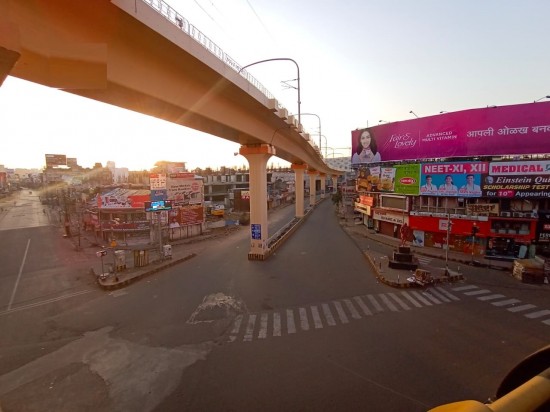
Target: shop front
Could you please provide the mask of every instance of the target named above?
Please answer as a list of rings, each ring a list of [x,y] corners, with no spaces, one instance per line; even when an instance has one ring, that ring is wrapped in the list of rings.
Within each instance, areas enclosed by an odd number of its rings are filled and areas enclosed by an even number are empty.
[[[487,257],[502,258],[525,258],[529,248],[536,237],[537,220],[529,218],[518,219],[514,218],[495,217],[490,219],[490,230],[487,243]]]
[[[409,220],[409,225],[413,235],[413,244],[420,247],[431,247],[445,249],[448,243],[449,250],[469,254],[476,256],[485,254],[487,241],[490,225],[486,217],[479,217],[486,220],[474,220],[460,215],[448,215],[443,213],[437,214],[427,214],[411,213]]]
[[[376,208],[373,211],[374,227],[376,231],[382,234],[393,237],[398,238],[400,229],[404,223],[408,222],[409,216],[403,212],[401,213],[384,209]]]

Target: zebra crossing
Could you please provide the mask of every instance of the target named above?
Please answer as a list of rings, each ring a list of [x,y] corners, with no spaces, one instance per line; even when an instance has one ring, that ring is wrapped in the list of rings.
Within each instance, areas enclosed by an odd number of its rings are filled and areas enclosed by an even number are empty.
[[[518,299],[514,298],[510,298],[502,294],[494,293],[487,289],[480,288],[475,285],[466,285],[452,288],[452,291],[461,293],[466,296],[475,298],[480,301],[486,302],[496,307],[505,309],[509,312],[519,314],[528,319],[540,320],[544,324],[550,326],[550,310],[540,308],[535,305],[529,303],[525,303]]]
[[[460,300],[459,297],[441,287],[433,287],[423,291],[410,289],[401,291],[357,296],[317,304],[285,309],[240,315],[235,318],[228,334],[228,341],[233,342],[237,340],[247,342],[275,337],[289,336],[299,333],[347,324],[384,312],[399,312],[406,311],[444,304]]]

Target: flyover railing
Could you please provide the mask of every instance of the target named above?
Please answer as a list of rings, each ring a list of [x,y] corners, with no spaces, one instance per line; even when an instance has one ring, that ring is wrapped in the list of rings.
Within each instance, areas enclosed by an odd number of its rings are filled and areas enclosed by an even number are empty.
[[[264,87],[261,83],[245,70],[240,71],[242,67],[232,58],[226,53],[215,43],[173,8],[162,0],[141,0],[155,10],[173,24],[179,28],[207,50],[246,79],[263,94],[270,99],[274,98],[271,92]]]
[[[264,95],[269,99],[275,99],[274,95],[254,77],[245,70],[241,70],[242,66],[240,65],[207,36],[192,24],[183,16],[163,0],[141,0],[155,10],[170,22],[176,26],[192,38],[209,52],[227,65],[244,78]],[[309,144],[315,148],[321,158],[323,157],[320,148],[310,140]]]

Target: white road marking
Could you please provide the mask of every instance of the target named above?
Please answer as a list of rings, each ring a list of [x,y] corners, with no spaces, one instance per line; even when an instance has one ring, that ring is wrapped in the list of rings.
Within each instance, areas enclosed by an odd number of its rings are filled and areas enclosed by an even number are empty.
[[[258,338],[263,339],[265,339],[267,337],[268,317],[268,313],[263,313],[261,316],[260,325],[260,329],[258,334]]]
[[[365,315],[370,316],[373,314],[363,301],[359,296],[357,296],[353,298],[357,303]]]
[[[390,301],[388,297],[383,294],[380,294],[379,297],[388,308],[392,311],[398,311],[398,308]]]
[[[244,341],[251,341],[253,337],[253,333],[255,324],[256,318],[257,315],[253,314],[249,316],[246,332],[244,337]]]
[[[342,323],[349,323],[349,321],[346,315],[340,302],[336,301],[333,301],[333,303],[335,307],[341,322]]]
[[[322,306],[323,312],[328,325],[331,326],[335,326],[336,324],[331,311],[329,305],[325,303],[323,303]]]
[[[15,295],[22,273],[23,269],[26,259],[30,244],[31,240],[29,237],[26,247],[22,261],[19,270],[15,285],[11,295],[7,310],[10,311],[12,306]]]
[[[314,325],[316,329],[320,328],[324,327],[323,326],[319,313],[317,306],[311,306],[311,312],[313,317],[314,323]]]
[[[492,295],[483,296],[476,298],[479,300],[484,301],[497,299],[504,298],[505,296],[501,294],[494,294]]]
[[[309,330],[309,322],[307,317],[307,313],[305,308],[299,308],[299,313],[301,329],[305,331]]]
[[[517,306],[509,308],[506,309],[509,311],[515,313],[515,312],[519,312],[535,308],[536,306],[532,304],[524,304],[526,305]]]
[[[517,299],[509,299],[504,301],[492,302],[491,304],[498,307],[503,306],[512,305],[518,303],[522,302],[521,301]]]
[[[550,310],[543,310],[539,311],[527,314],[524,316],[530,319],[533,319],[545,316],[550,315]]]
[[[349,299],[344,299],[344,303],[345,303],[348,309],[351,314],[352,318],[357,319],[361,319],[361,317],[360,315]]]

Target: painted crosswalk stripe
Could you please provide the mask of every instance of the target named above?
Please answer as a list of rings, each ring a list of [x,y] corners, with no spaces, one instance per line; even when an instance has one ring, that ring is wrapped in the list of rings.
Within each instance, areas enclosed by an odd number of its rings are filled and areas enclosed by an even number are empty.
[[[543,320],[542,323],[543,323],[550,326],[550,319],[546,319],[548,320]]]
[[[477,298],[477,299],[481,301],[484,301],[497,299],[504,298],[505,296],[501,294],[491,294],[493,295],[481,296]]]
[[[333,303],[335,307],[341,322],[344,323],[349,323],[349,321],[340,302],[336,301],[333,301]]]
[[[281,321],[280,314],[276,312],[276,313],[273,314],[273,336],[281,336]]]
[[[242,315],[238,315],[235,320],[233,326],[233,328],[231,332],[232,335],[236,335],[239,332],[243,316]]]
[[[331,311],[329,305],[325,303],[322,304],[323,313],[328,325],[331,326],[335,326],[336,324]]]
[[[423,306],[415,300],[408,292],[405,291],[400,293],[416,307],[419,308]]]
[[[464,285],[466,286],[462,286],[454,288],[453,287],[453,291],[462,291],[466,290],[477,289],[478,287],[474,285]]]
[[[467,292],[463,293],[466,295],[471,296],[483,295],[484,294],[491,293],[491,291],[485,289],[481,289],[479,290]]]
[[[418,291],[411,291],[410,293],[419,300],[423,303],[428,306],[432,306],[433,304],[419,293]]]
[[[361,317],[360,315],[349,299],[344,299],[344,304],[345,302],[346,306],[351,314],[351,317],[355,319],[361,319]]]
[[[450,302],[450,299],[449,299],[442,294],[440,293],[434,288],[429,292],[431,293],[436,296],[436,297],[442,301],[447,303]]]
[[[244,339],[244,341],[251,341],[253,336],[253,334],[256,318],[257,315],[253,314],[248,316],[249,317],[245,334]]]
[[[411,308],[401,299],[394,293],[388,293],[389,296],[396,301],[401,308],[405,310],[410,310]]]
[[[539,311],[527,314],[524,316],[530,319],[534,319],[545,316],[550,315],[550,310],[543,310]]]
[[[309,330],[309,322],[307,317],[307,313],[305,309],[306,308],[299,308],[300,325],[302,330],[306,331]]]
[[[353,298],[361,309],[365,315],[370,316],[372,315],[372,312],[370,310],[359,296],[357,296]]]
[[[503,306],[512,305],[518,303],[522,302],[521,301],[517,299],[509,299],[504,301],[492,302],[491,304],[498,307]]]
[[[445,289],[441,287],[436,287],[436,291],[437,290],[441,293],[448,297],[450,299],[454,301],[459,301],[460,299],[454,295],[449,292]]]
[[[371,304],[372,304],[376,311],[380,312],[384,311],[383,307],[380,304],[375,298],[374,296],[369,294],[367,297]]]
[[[526,305],[517,306],[509,308],[507,308],[508,311],[513,312],[519,312],[535,308],[536,306],[532,304],[524,304]]]
[[[296,333],[296,329],[294,319],[294,314],[292,310],[288,309],[287,310],[287,330],[288,334],[291,334]]]
[[[316,329],[320,328],[324,327],[323,326],[319,313],[317,306],[311,306],[311,311],[313,318],[314,322],[314,326]]]
[[[388,297],[383,294],[380,294],[379,297],[383,302],[390,310],[391,311],[399,311],[397,307],[390,301]]]
[[[443,303],[431,294],[432,293],[427,292],[423,292],[423,296],[424,296],[430,300],[434,303],[439,304]]]
[[[266,338],[267,334],[268,318],[268,313],[264,313],[261,315],[260,324],[260,329],[258,334],[258,338],[262,339]]]

